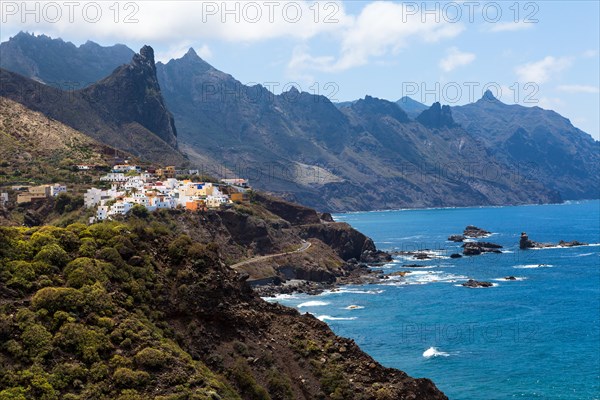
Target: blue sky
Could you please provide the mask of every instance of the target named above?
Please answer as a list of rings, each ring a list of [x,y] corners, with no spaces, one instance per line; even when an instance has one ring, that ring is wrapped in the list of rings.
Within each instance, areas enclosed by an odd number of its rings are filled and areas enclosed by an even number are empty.
[[[205,1],[119,2],[75,2],[76,6],[67,6],[67,2],[2,2],[1,41],[6,40],[20,30],[42,33],[80,44],[89,39],[104,45],[123,43],[136,50],[144,44],[153,45],[159,60],[165,61],[182,56],[190,46],[215,67],[232,75],[244,83],[263,83],[278,93],[294,84],[306,91],[317,92],[337,101],[351,100],[370,95],[394,101],[406,94],[423,103],[464,104],[479,99],[486,87],[496,92],[502,101],[555,110],[597,139],[600,139],[600,63],[600,1],[492,2],[465,1],[445,2],[299,1]]]

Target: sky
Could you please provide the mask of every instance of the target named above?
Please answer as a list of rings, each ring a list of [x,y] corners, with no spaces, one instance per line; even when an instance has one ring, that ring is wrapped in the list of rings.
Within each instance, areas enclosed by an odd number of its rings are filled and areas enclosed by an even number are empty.
[[[102,45],[125,44],[136,51],[146,43],[154,48],[157,60],[165,62],[182,56],[191,47],[209,63],[246,84],[260,83],[278,94],[294,85],[304,91],[327,96],[331,101],[350,101],[369,95],[394,101],[406,95],[427,105],[439,100],[442,104],[459,105],[476,101],[488,88],[503,102],[552,109],[569,119],[577,127],[600,140],[600,1],[505,1],[491,2],[467,1],[445,2],[342,1],[105,1],[33,1],[29,2],[1,0],[0,5],[0,40],[4,42],[21,30],[61,38],[79,45],[90,39]]]

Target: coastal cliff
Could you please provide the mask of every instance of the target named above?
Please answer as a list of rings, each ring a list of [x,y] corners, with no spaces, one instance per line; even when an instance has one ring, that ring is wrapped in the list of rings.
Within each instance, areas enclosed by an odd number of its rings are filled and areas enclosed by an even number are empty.
[[[307,399],[447,399],[430,380],[412,378],[398,370],[385,368],[359,349],[353,341],[336,336],[326,324],[309,315],[300,315],[296,310],[262,301],[247,283],[247,276],[227,267],[233,258],[273,251],[298,240],[294,226],[257,206],[201,215],[181,212],[159,212],[88,226],[76,223],[64,227],[46,226],[32,228],[0,227],[0,288],[0,366],[4,372],[0,380],[0,395],[16,398],[88,398]],[[231,228],[239,222],[246,228],[238,230]]]

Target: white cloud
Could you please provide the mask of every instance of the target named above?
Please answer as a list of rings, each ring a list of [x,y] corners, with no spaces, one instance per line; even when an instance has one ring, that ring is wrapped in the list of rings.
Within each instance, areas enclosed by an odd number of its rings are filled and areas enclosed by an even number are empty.
[[[441,60],[439,64],[440,68],[446,72],[450,72],[458,67],[467,65],[474,61],[476,57],[473,53],[462,52],[455,47],[452,47],[447,51],[448,55]]]
[[[217,39],[236,42],[253,42],[282,37],[308,39],[324,32],[334,32],[353,18],[346,14],[342,1],[330,1],[325,4],[306,0],[268,2],[226,1],[174,1],[147,1],[123,3],[89,1],[73,2],[76,6],[66,6],[67,2],[53,2],[53,9],[42,2],[31,2],[27,4],[16,2],[2,6],[2,29],[1,40],[8,40],[8,34],[14,34],[19,31],[40,32],[77,43],[82,43],[92,37],[96,41],[107,43],[136,41],[168,46],[183,37],[199,40]],[[35,11],[31,14],[23,14],[25,8]],[[120,9],[116,14],[115,4]]]
[[[588,50],[583,53],[583,57],[588,58],[593,58],[598,56],[598,52],[599,51],[590,49],[591,50]]]
[[[598,86],[586,85],[561,85],[556,88],[560,91],[570,93],[589,93],[591,94],[600,93],[600,90]]]
[[[571,59],[566,57],[558,58],[548,56],[543,59],[535,62],[528,63],[515,67],[515,73],[517,74],[519,81],[524,83],[529,82],[533,82],[540,84],[547,82],[555,74],[567,68],[572,64]]]
[[[516,22],[501,22],[490,24],[489,32],[507,32],[520,31],[532,28],[535,25],[532,23],[527,23],[523,21]]]
[[[364,65],[376,58],[391,54],[396,55],[413,41],[435,42],[448,38],[455,37],[464,30],[463,24],[446,22],[443,18],[435,18],[430,14],[424,23],[419,13],[411,14],[407,9],[407,4],[378,1],[366,5],[357,17],[347,20],[346,24],[341,25],[338,34],[341,39],[341,47],[338,56],[327,55],[317,56],[311,55],[308,48],[304,46],[297,47],[288,65],[288,69],[292,74],[299,73],[303,70],[316,70],[330,72],[337,72]]]

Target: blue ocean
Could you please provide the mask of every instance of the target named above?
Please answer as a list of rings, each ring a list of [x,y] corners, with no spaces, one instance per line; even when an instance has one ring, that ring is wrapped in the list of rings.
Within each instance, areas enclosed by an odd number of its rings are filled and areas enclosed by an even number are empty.
[[[434,259],[417,261],[408,256],[397,256],[392,263],[379,268],[387,274],[396,271],[411,271],[404,276],[396,276],[377,284],[345,287],[316,296],[300,295],[281,296],[275,300],[314,315],[327,322],[337,334],[354,339],[359,346],[383,365],[400,369],[415,377],[429,377],[450,399],[461,400],[486,399],[600,399],[600,204],[599,200],[552,205],[385,211],[334,215],[336,221],[345,221],[372,238],[381,250],[412,251],[427,248]],[[448,255],[461,252],[460,244],[447,241],[449,235],[462,233],[466,225],[475,225],[494,233],[484,240],[503,245],[502,253],[452,259]],[[587,242],[589,246],[521,251],[518,245],[521,232],[526,232],[533,241],[552,243],[575,240]],[[495,286],[487,288],[468,288],[460,285],[469,278],[492,282]],[[420,264],[422,268],[406,268],[405,264]],[[503,279],[512,275],[516,280]]]

